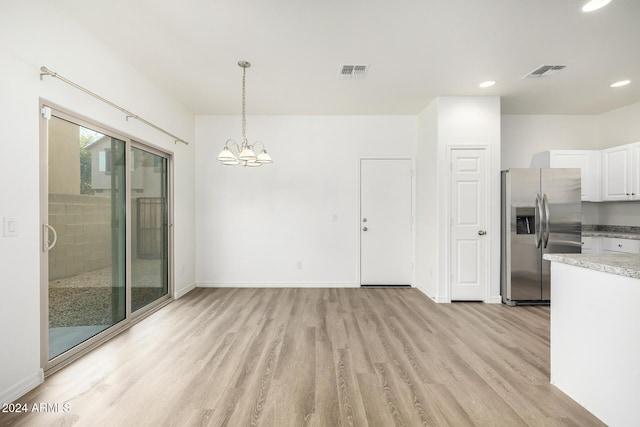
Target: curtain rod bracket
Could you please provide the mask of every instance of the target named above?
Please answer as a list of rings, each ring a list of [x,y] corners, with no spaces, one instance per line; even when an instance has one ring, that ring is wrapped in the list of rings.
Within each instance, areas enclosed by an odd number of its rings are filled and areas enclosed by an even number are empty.
[[[44,75],[45,76],[49,76],[56,77],[57,75],[57,73],[50,71],[47,67],[43,66],[40,69],[41,73],[40,74],[40,80],[43,80]]]

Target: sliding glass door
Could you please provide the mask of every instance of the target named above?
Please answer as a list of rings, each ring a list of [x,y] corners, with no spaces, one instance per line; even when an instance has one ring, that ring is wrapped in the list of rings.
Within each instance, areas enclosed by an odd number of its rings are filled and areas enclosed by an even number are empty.
[[[169,156],[61,111],[49,110],[48,118],[43,123],[43,178],[41,182],[43,197],[43,343],[45,368],[54,366],[97,343],[144,312],[169,299],[170,276],[169,191]]]
[[[131,174],[131,205],[132,221],[131,244],[132,248],[131,255],[131,289],[132,311],[135,312],[168,293],[168,202],[167,159],[162,156],[140,148],[132,147],[130,156],[132,165]]]

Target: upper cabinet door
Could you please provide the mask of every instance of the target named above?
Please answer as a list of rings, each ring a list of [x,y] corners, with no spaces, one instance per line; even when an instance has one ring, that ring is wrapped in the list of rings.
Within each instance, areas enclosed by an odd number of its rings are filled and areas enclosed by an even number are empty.
[[[631,161],[632,165],[631,170],[632,175],[631,192],[631,200],[640,200],[640,142],[631,145]]]
[[[581,171],[581,196],[582,200],[588,200],[587,191],[590,188],[587,184],[589,180],[589,167],[588,151],[579,151],[551,151],[550,156],[550,168],[579,168]]]
[[[603,201],[617,201],[630,200],[632,196],[632,170],[632,157],[633,151],[631,146],[636,144],[632,144],[622,146],[609,148],[602,151],[603,175]]]
[[[601,161],[601,152],[598,150],[553,150],[535,154],[532,159],[531,166],[537,168],[577,168],[581,169],[581,200],[595,202],[602,201],[602,197],[601,184],[602,180]]]

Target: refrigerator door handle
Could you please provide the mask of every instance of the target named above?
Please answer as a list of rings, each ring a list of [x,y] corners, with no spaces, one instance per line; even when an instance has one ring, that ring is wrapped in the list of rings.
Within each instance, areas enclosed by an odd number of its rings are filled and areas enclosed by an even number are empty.
[[[544,207],[544,227],[542,232],[544,243],[544,248],[547,249],[550,233],[550,220],[549,216],[550,216],[548,201],[546,193],[543,196],[542,203]]]
[[[535,202],[535,219],[534,230],[535,234],[536,248],[540,248],[542,241],[542,236],[540,232],[541,222],[541,214],[542,214],[540,194],[537,194]]]

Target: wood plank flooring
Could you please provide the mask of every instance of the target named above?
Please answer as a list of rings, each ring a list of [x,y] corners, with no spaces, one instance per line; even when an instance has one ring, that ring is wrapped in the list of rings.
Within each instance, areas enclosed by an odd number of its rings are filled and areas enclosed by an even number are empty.
[[[436,304],[414,289],[195,289],[46,380],[44,384],[17,401],[32,407],[33,403],[69,404],[70,412],[14,414],[0,414],[1,426],[278,426],[471,426],[553,426],[557,425],[594,426],[605,425],[549,383],[549,307],[510,307],[477,303]]]

